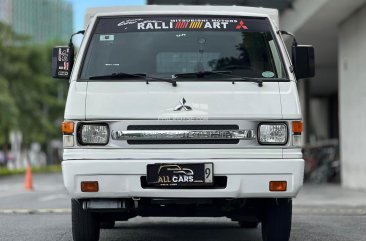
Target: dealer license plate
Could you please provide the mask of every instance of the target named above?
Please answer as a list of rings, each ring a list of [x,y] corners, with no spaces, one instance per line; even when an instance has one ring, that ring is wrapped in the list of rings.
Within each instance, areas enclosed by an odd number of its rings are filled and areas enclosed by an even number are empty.
[[[147,165],[147,182],[149,185],[160,186],[172,187],[187,186],[205,186],[213,184],[213,163],[195,163],[179,164],[163,163],[158,164],[151,164]]]

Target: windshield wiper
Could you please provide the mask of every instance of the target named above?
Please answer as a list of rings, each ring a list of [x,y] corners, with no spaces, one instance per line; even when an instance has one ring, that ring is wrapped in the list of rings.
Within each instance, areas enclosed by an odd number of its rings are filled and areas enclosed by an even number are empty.
[[[231,80],[233,85],[236,82],[253,82],[257,83],[259,87],[261,87],[263,86],[263,82],[289,82],[289,79],[283,78],[261,78],[245,77],[240,76],[236,77],[233,77]]]
[[[183,73],[175,74],[174,73],[173,78],[187,77],[191,77],[194,76],[199,78],[203,78],[204,76],[211,75],[219,75],[232,78],[230,79],[234,85],[235,83],[236,82],[252,82],[257,83],[259,87],[262,87],[263,85],[263,80],[267,79],[265,78],[255,78],[247,77],[232,75],[232,71],[202,71],[200,72]]]
[[[171,83],[173,87],[177,87],[177,83],[175,79],[173,78],[160,78],[156,77],[146,76],[146,84],[149,84],[149,81],[163,81]]]
[[[258,84],[258,87],[263,87],[263,80],[258,78],[244,77],[232,77],[234,78],[230,80],[232,80],[232,84],[235,84],[235,82],[253,82]]]
[[[193,72],[183,73],[173,74],[172,77],[175,78],[193,77],[203,78],[204,77],[208,75],[222,75],[226,76],[227,75],[231,76],[232,71],[201,71],[199,72]]]
[[[120,73],[113,73],[109,75],[92,76],[88,78],[90,79],[88,80],[94,80],[111,79],[115,79],[119,80],[122,79],[134,78],[138,78],[146,80],[146,84],[149,84],[149,81],[162,81],[172,83],[172,84],[175,88],[177,85],[176,81],[173,79],[160,78],[148,76],[147,74],[141,73],[132,74],[130,73],[118,72]]]
[[[89,80],[95,80],[112,79],[118,79],[135,78],[140,78],[144,79],[146,78],[146,74],[136,74],[124,73],[120,72],[122,73],[113,73],[108,75],[104,75],[94,76],[89,77]]]

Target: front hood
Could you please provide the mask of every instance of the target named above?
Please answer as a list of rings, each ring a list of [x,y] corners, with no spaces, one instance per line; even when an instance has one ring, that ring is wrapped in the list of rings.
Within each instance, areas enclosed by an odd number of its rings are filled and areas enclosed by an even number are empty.
[[[238,82],[234,84],[230,82],[178,82],[178,87],[173,87],[170,83],[162,82],[150,82],[148,85],[143,82],[88,82],[85,109],[85,116],[86,120],[107,119],[205,119],[282,119],[281,97],[278,82],[267,82],[263,83],[263,87],[258,87],[257,83],[245,82]],[[186,101],[187,108],[180,108],[183,97]],[[192,110],[186,110],[191,106]]]

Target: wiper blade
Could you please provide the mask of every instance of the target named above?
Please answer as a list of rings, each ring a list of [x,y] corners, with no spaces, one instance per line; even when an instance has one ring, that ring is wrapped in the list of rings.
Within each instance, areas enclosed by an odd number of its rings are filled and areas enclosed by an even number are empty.
[[[263,80],[262,78],[258,78],[244,77],[234,77],[230,80],[232,80],[232,84],[235,84],[235,82],[253,82],[258,84],[258,87],[263,87]]]
[[[149,84],[149,81],[162,81],[166,82],[171,83],[173,87],[177,87],[177,83],[175,79],[173,78],[161,78],[149,76],[148,76],[144,79],[146,79],[146,84]]]
[[[240,76],[232,75],[232,71],[203,71],[201,72],[181,73],[173,75],[173,78],[186,77],[190,77],[194,76],[203,78],[204,76],[211,75],[219,75],[227,77],[231,77],[229,78],[231,79],[233,84],[236,82],[253,82],[257,83],[259,87],[262,87],[263,85],[263,79],[265,78],[258,78],[244,77]]]
[[[204,77],[208,75],[221,75],[225,76],[227,75],[231,76],[232,71],[201,71],[199,72],[193,72],[183,73],[173,74],[172,77],[175,78],[193,77],[203,78]]]
[[[160,78],[148,76],[147,74],[142,73],[138,73],[134,74],[121,72],[119,73],[113,73],[109,75],[92,76],[88,78],[90,79],[88,80],[96,80],[101,79],[99,80],[106,79],[120,79],[137,78],[144,79],[146,80],[146,84],[149,84],[149,81],[162,81],[172,83],[172,84],[175,88],[177,85],[176,81],[173,79]]]
[[[238,77],[234,77],[231,79],[233,84],[235,84],[235,82],[253,82],[257,83],[259,87],[261,87],[263,86],[263,82],[288,82],[289,80],[290,79],[282,78],[256,78],[248,77],[236,76]]]
[[[139,73],[134,74],[119,72],[121,73],[113,73],[108,75],[104,75],[94,76],[89,77],[89,80],[107,79],[118,79],[135,78],[140,78],[144,79],[146,78],[146,74],[137,74]]]

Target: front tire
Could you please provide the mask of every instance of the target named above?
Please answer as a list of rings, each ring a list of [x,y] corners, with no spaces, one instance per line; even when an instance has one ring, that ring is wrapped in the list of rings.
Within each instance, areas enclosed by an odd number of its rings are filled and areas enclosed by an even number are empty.
[[[288,241],[290,237],[292,217],[292,200],[290,199],[284,198],[282,199],[267,200],[269,201],[266,207],[266,210],[263,216],[262,225],[262,241]]]
[[[72,212],[72,228],[73,240],[76,241],[97,241],[99,240],[100,230],[100,224],[97,216],[94,214],[90,212],[83,209],[81,204],[78,200],[74,199],[71,200]]]

